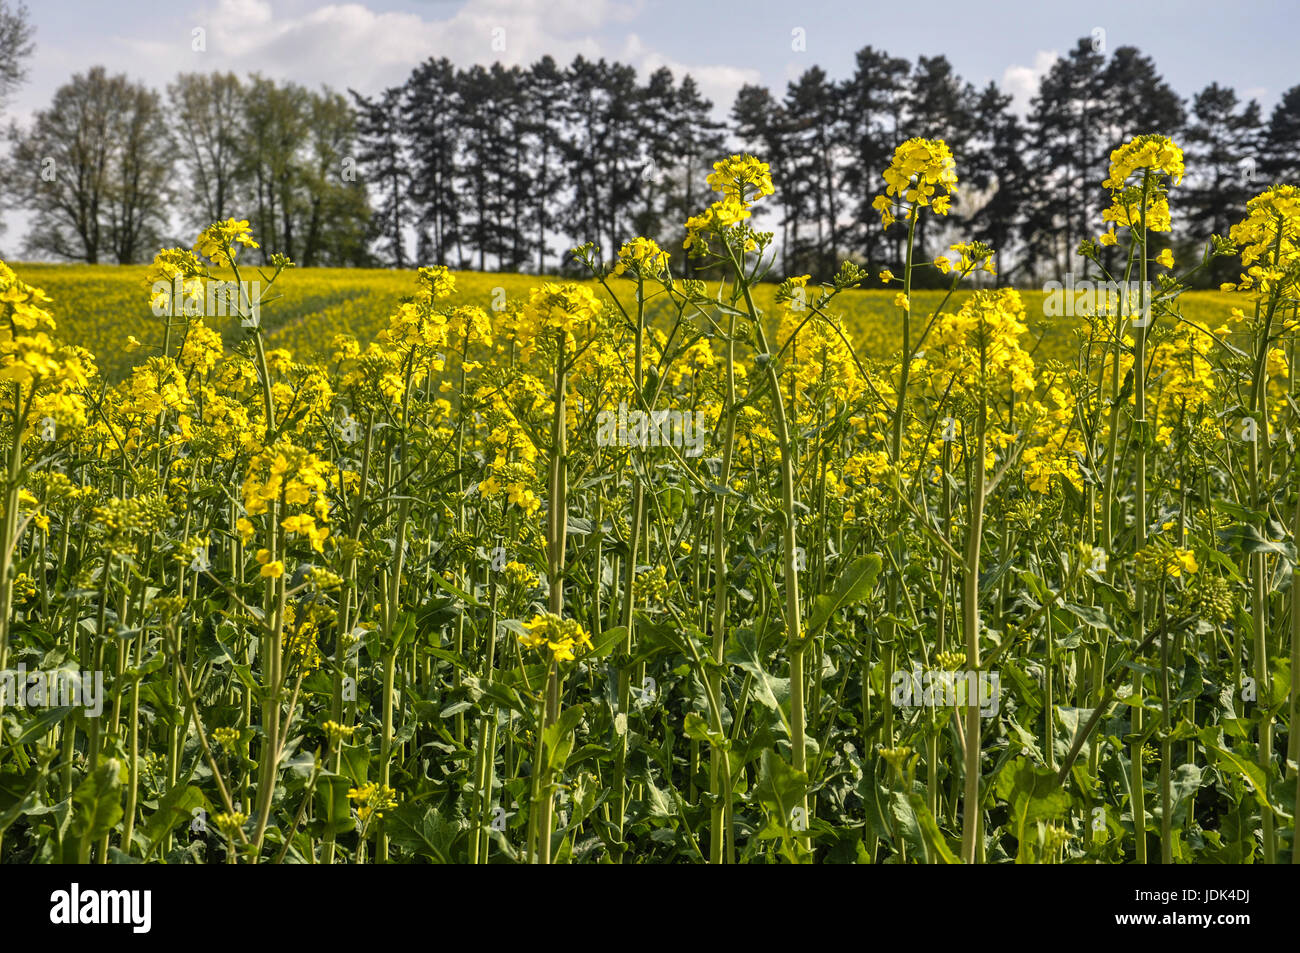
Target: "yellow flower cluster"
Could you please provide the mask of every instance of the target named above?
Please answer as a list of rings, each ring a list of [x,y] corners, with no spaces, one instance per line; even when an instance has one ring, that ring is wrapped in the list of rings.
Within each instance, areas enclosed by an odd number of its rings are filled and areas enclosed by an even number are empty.
[[[1073,393],[1069,389],[1054,385],[1049,387],[1041,400],[1032,400],[1029,407],[1034,442],[1023,451],[1020,462],[1024,481],[1031,491],[1043,495],[1050,493],[1057,477],[1067,481],[1078,490],[1082,491],[1083,485],[1078,463],[1085,450],[1083,439],[1075,423],[1076,403]]]
[[[92,357],[81,348],[61,346],[51,336],[57,327],[51,313],[42,306],[51,300],[44,292],[21,281],[9,267],[0,260],[0,381],[12,381],[31,392],[35,398],[32,417],[50,416],[60,423],[82,426],[85,422],[85,407],[79,393],[97,372]]]
[[[662,275],[668,268],[669,254],[661,249],[654,240],[643,237],[637,237],[625,243],[619,251],[618,260],[613,269],[613,274],[618,275],[629,273],[633,277],[653,278]]]
[[[1231,227],[1229,239],[1240,248],[1242,265],[1246,270],[1239,283],[1225,285],[1222,290],[1236,290],[1247,291],[1255,287],[1262,296],[1268,295],[1275,289],[1294,295],[1300,271],[1300,189],[1291,185],[1276,185],[1248,201],[1246,218]]]
[[[478,485],[479,492],[487,499],[505,495],[507,505],[518,506],[526,515],[531,516],[540,509],[541,499],[535,491],[536,477],[530,466],[518,463],[507,463],[493,466],[490,475]]]
[[[997,274],[993,262],[993,248],[981,242],[951,244],[950,250],[956,253],[958,259],[955,264],[950,256],[944,255],[936,257],[933,263],[944,275],[954,271],[963,276],[977,270],[981,270],[993,275]]]
[[[351,741],[356,733],[356,726],[349,726],[343,725],[332,720],[326,720],[322,726],[325,733],[331,744],[336,746],[343,741]]]
[[[201,375],[211,372],[224,355],[224,343],[219,332],[206,326],[201,319],[194,319],[189,323],[177,359],[177,363]]]
[[[530,567],[517,561],[508,561],[502,569],[508,584],[524,589],[530,588],[538,584],[538,576]]]
[[[947,359],[941,365],[946,375],[957,378],[960,386],[984,385],[998,392],[1010,391],[1020,395],[1030,394],[1035,390],[1034,361],[1020,345],[1020,338],[1027,330],[1024,320],[1024,307],[1019,293],[1013,289],[979,290],[971,295],[957,314],[941,314],[935,325],[935,342],[944,349]]]
[[[813,407],[824,407],[832,414],[856,400],[866,389],[866,384],[846,340],[851,340],[849,332],[838,317],[832,319],[819,314],[809,315],[804,311],[788,308],[783,312],[780,335],[783,340],[794,334],[793,369],[795,380],[792,393]]]
[[[1157,581],[1163,577],[1178,579],[1185,573],[1190,575],[1198,572],[1199,567],[1194,555],[1189,549],[1172,547],[1158,543],[1154,543],[1135,553],[1138,577],[1148,581]]]
[[[575,283],[559,283],[549,282],[532,290],[525,306],[519,330],[520,336],[531,344],[541,341],[552,342],[562,333],[567,341],[576,330],[589,328],[603,314],[604,306],[588,287]],[[525,345],[525,361],[531,354],[531,348]]]
[[[472,304],[455,308],[448,320],[448,327],[452,343],[464,350],[475,344],[491,347],[493,341],[491,321],[487,313],[483,308]]]
[[[1102,182],[1103,187],[1115,191],[1125,188],[1131,178],[1140,173],[1164,174],[1172,178],[1174,184],[1180,184],[1185,171],[1182,151],[1170,138],[1160,135],[1140,135],[1125,143],[1110,154],[1111,161],[1108,178]]]
[[[243,812],[236,811],[232,813],[220,812],[214,816],[214,822],[220,831],[232,839],[236,832],[244,826],[248,819],[248,815]]]
[[[303,606],[287,605],[284,612],[287,628],[284,648],[286,655],[297,663],[304,672],[309,673],[318,670],[325,659],[317,641],[321,623],[333,619],[333,610],[319,602],[312,601]]]
[[[685,224],[686,234],[683,246],[691,255],[704,255],[709,249],[706,236],[710,234],[722,235],[730,228],[751,217],[753,203],[775,193],[768,165],[749,155],[733,155],[717,162],[707,180],[711,188],[723,196],[701,213],[690,217]],[[744,242],[744,252],[753,251],[758,247],[753,237],[747,235]]]
[[[1213,397],[1215,390],[1215,380],[1208,352],[1215,340],[1189,323],[1180,323],[1174,330],[1172,335],[1155,346],[1152,358],[1153,371],[1159,375],[1161,399],[1171,415],[1178,416],[1185,410],[1199,409]]]
[[[448,342],[447,315],[430,307],[428,302],[417,299],[401,303],[391,317],[388,328],[380,335],[382,341],[404,351],[420,348],[430,350],[446,346]]]
[[[332,463],[318,458],[315,454],[283,440],[271,448],[257,455],[251,462],[242,490],[244,507],[251,516],[267,512],[269,504],[281,499],[288,505],[309,505],[315,495],[318,504],[316,514],[323,522],[328,518],[328,510],[325,495],[328,488],[328,478],[335,468]]]
[[[897,220],[895,213],[902,208],[904,221],[910,220],[919,208],[930,206],[937,215],[947,215],[950,209],[951,197],[957,190],[958,179],[955,160],[946,143],[939,139],[912,138],[896,147],[890,166],[882,173],[887,189],[873,201],[873,208],[880,213],[883,227],[887,228]]]
[[[748,154],[735,154],[714,163],[714,171],[707,176],[707,182],[711,189],[742,204],[749,204],[754,201],[774,194],[775,190],[771,176],[769,165]]]
[[[1102,185],[1111,191],[1111,204],[1102,214],[1102,220],[1119,226],[1133,228],[1144,224],[1147,230],[1155,232],[1169,231],[1172,227],[1165,184],[1166,179],[1172,179],[1174,184],[1180,183],[1184,173],[1183,152],[1169,137],[1157,135],[1144,135],[1136,137],[1112,152],[1109,175]],[[1116,241],[1113,228],[1100,238],[1103,245],[1113,245]]]
[[[709,234],[722,234],[729,228],[738,224],[749,218],[752,213],[750,208],[736,199],[729,197],[722,200],[716,201],[703,212],[690,217],[685,223],[686,237],[683,243],[683,248],[693,255],[702,255],[708,252],[709,247],[705,236]],[[751,240],[746,242],[745,251],[752,251],[757,246]]]
[[[164,309],[170,314],[182,315],[202,304],[205,289],[204,280],[206,269],[193,251],[179,248],[160,249],[145,278],[151,289],[150,306],[156,309]]]
[[[372,815],[377,818],[383,818],[383,812],[397,806],[397,794],[395,789],[375,782],[369,782],[358,788],[349,789],[348,794],[349,799],[357,803],[357,816],[364,825]]]
[[[428,300],[438,300],[451,297],[456,293],[455,277],[445,265],[419,267],[416,279],[422,288],[422,296]]]
[[[562,618],[548,612],[535,615],[531,621],[525,625],[526,633],[518,636],[520,643],[526,648],[542,650],[549,649],[554,661],[559,662],[576,659],[575,649],[592,649],[592,644],[589,635],[576,620]]]
[[[238,256],[240,247],[259,248],[259,244],[253,239],[249,221],[230,218],[210,225],[198,236],[193,249],[219,266],[230,266]]]

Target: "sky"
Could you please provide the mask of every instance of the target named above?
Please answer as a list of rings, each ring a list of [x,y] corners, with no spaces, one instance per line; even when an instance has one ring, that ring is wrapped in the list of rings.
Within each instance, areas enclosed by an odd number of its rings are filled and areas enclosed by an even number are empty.
[[[978,86],[995,81],[1024,109],[1040,75],[1081,38],[1099,30],[1108,50],[1132,44],[1151,56],[1173,89],[1186,97],[1213,81],[1234,87],[1243,98],[1257,97],[1268,113],[1284,90],[1300,82],[1292,47],[1300,13],[1298,0],[1181,0],[1091,0],[1083,4],[1050,0],[930,0],[920,3],[747,0],[367,0],[350,4],[292,0],[26,0],[37,34],[30,81],[9,103],[8,115],[22,121],[49,103],[55,89],[73,74],[97,63],[162,89],[177,72],[221,69],[370,92],[401,83],[414,65],[430,56],[446,56],[458,65],[500,61],[525,65],[548,53],[564,64],[578,54],[632,63],[643,75],[662,65],[691,74],[723,113],[745,82],[769,85],[778,96],[786,83],[814,64],[838,80],[851,75],[855,51],[868,44],[908,59],[944,53],[962,77]]]
[[[995,81],[1023,114],[1042,74],[1083,37],[1099,37],[1107,52],[1131,44],[1153,58],[1167,82],[1186,99],[1213,81],[1235,88],[1242,99],[1258,98],[1266,116],[1286,89],[1300,82],[1291,45],[1300,21],[1300,0],[1090,0],[1086,3],[1051,0],[940,0],[888,4],[870,0],[469,0],[367,0],[335,3],[283,0],[10,0],[9,5],[25,2],[36,32],[29,81],[11,97],[2,120],[26,124],[71,76],[97,64],[163,91],[178,72],[225,70],[372,94],[403,82],[414,66],[431,56],[445,56],[459,66],[499,61],[526,66],[548,53],[563,65],[579,54],[629,63],[644,77],[661,66],[692,75],[723,118],[743,84],[760,82],[780,98],[787,84],[815,64],[837,81],[852,75],[855,53],[867,44],[914,62],[919,55],[946,55],[962,78],[979,87]],[[27,232],[30,214],[16,210],[3,218],[8,245]]]

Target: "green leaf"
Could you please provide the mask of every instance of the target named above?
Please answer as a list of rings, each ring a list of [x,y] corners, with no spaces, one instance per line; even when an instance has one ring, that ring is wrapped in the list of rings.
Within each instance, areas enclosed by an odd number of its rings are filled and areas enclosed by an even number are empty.
[[[199,788],[179,782],[166,792],[159,800],[158,808],[149,818],[145,825],[145,834],[149,851],[180,823],[189,823],[195,809],[205,808],[207,802]]]
[[[391,811],[385,813],[383,820],[384,832],[393,844],[401,850],[414,855],[425,856],[444,864],[451,862],[451,851],[458,829],[440,815],[436,809],[412,803],[406,803]]]
[[[340,773],[358,787],[363,786],[368,779],[368,771],[370,756],[368,748],[364,745],[344,743],[339,747],[340,763]]]
[[[584,660],[601,659],[607,657],[626,641],[627,627],[620,626],[603,630],[592,639],[593,648],[584,656]]]
[[[547,755],[547,766],[550,771],[557,771],[563,769],[574,743],[573,732],[584,716],[584,709],[582,705],[575,705],[563,710],[558,719],[543,730],[543,741]]]
[[[645,806],[650,817],[659,818],[670,818],[675,817],[676,813],[667,795],[652,783],[645,783],[645,790],[646,794],[645,801]]]
[[[566,524],[566,534],[571,535],[587,535],[595,531],[595,525],[591,520],[570,515],[567,519]]]
[[[857,791],[864,803],[868,823],[873,833],[891,847],[894,839],[891,825],[886,818],[883,797],[887,796],[876,777],[877,757],[869,755],[861,763],[862,775],[857,785]]]
[[[1223,760],[1223,766],[1244,780],[1262,811],[1274,814],[1274,810],[1267,796],[1267,780],[1263,769],[1253,761],[1248,760],[1225,748],[1213,743],[1207,743],[1208,747],[1216,752]]]
[[[74,705],[48,709],[28,722],[19,736],[10,746],[17,747],[38,739],[48,733],[53,727],[61,722],[74,710]]]
[[[791,813],[796,806],[800,806],[807,789],[807,774],[798,771],[788,764],[773,749],[765,749],[762,754],[758,781],[752,794],[787,831],[790,827]]]
[[[687,712],[684,721],[684,733],[691,739],[708,744],[712,747],[727,748],[731,745],[727,738],[722,734],[711,729],[708,722],[696,712]]]
[[[45,777],[44,771],[40,769],[34,769],[31,773],[31,781],[11,806],[0,815],[0,835],[19,818],[39,804],[39,791],[43,784]]]
[[[682,638],[690,637],[679,632],[675,626],[660,623],[638,612],[636,626],[638,637],[638,646],[633,661],[644,661],[666,650],[674,652],[690,658],[690,652]]]
[[[1108,615],[1103,609],[1097,606],[1085,606],[1065,603],[1064,608],[1079,619],[1083,624],[1094,629],[1115,633],[1115,629],[1112,624]]]
[[[956,864],[961,862],[952,852],[936,821],[926,805],[923,797],[918,793],[912,792],[909,796],[914,815],[927,844],[936,852],[945,864]]]
[[[862,601],[870,596],[882,564],[881,556],[870,554],[856,560],[840,575],[838,583],[832,592],[820,594],[816,597],[808,620],[806,636],[811,637],[824,628],[837,610]]]
[[[736,631],[729,647],[727,659],[752,677],[752,690],[754,699],[769,710],[782,712],[778,695],[787,693],[788,680],[777,679],[769,674],[762,658],[758,643],[758,636],[751,628],[743,628]]]
[[[429,574],[429,578],[441,589],[456,596],[461,599],[470,606],[478,607],[482,604],[470,594],[454,585],[442,577],[440,573],[435,572]]]
[[[1032,833],[1040,821],[1049,823],[1065,816],[1070,807],[1070,798],[1058,782],[1054,770],[1034,764],[1024,757],[1018,757],[1006,763],[995,782],[994,793],[1000,799],[1008,803],[1010,810],[1010,827],[1019,844],[1016,863],[1027,863],[1035,861],[1031,849]]]
[[[474,707],[473,703],[467,700],[461,700],[444,707],[439,714],[439,718],[449,718],[468,710]]]
[[[1263,553],[1281,556],[1289,562],[1294,564],[1296,560],[1295,547],[1291,541],[1272,541],[1263,536],[1256,526],[1248,523],[1229,527],[1218,532],[1219,540],[1232,549],[1248,554]]]
[[[82,841],[96,841],[112,831],[123,815],[121,800],[121,777],[122,765],[117,759],[109,758],[98,766],[94,772],[86,776],[74,791],[72,798],[74,812],[71,827],[72,835]]]
[[[317,816],[328,830],[332,830],[336,835],[353,830],[355,826],[347,793],[352,785],[348,778],[337,775],[323,775],[318,780],[315,795],[317,810]]]
[[[1173,774],[1171,781],[1171,791],[1174,805],[1172,822],[1174,827],[1181,827],[1195,795],[1202,783],[1204,768],[1188,763],[1179,766]]]

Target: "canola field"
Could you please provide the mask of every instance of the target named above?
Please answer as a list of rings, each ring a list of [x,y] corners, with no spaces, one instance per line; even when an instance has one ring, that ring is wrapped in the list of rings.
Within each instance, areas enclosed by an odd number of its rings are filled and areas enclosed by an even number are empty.
[[[265,339],[304,356],[322,355],[334,333],[347,333],[365,342],[375,339],[400,301],[413,293],[415,270],[318,268],[297,270],[275,290],[276,299],[264,306]],[[126,339],[148,340],[159,322],[149,303],[150,266],[136,266],[11,263],[30,283],[42,288],[51,297],[61,336],[83,344],[100,358],[100,367],[108,376],[121,376],[133,363]],[[871,289],[848,289],[836,300],[836,308],[864,353],[883,358],[896,346],[898,316],[893,304],[895,294],[873,280]],[[526,300],[531,289],[551,279],[534,275],[455,272],[456,292],[448,304],[481,306],[493,319]],[[1042,289],[1021,289],[1032,335],[1041,355],[1070,360],[1080,320],[1046,314]],[[1231,294],[1192,290],[1181,297],[1183,312],[1203,325],[1219,320],[1235,306]],[[243,335],[237,317],[215,317],[207,323],[221,331],[228,347],[236,346]],[[756,302],[771,315],[776,284],[759,284],[754,291]],[[928,290],[915,293],[917,307],[932,311],[945,297],[945,292]],[[950,299],[957,307],[970,291],[958,290]],[[231,280],[229,270],[212,269],[217,278]],[[602,293],[596,281],[579,281]],[[716,293],[717,282],[706,282],[710,294]]]
[[[1079,251],[1081,267],[1124,293],[1064,303],[1058,292],[993,287],[993,248],[959,241],[930,262],[912,254],[917,221],[946,217],[961,163],[939,139],[899,144],[875,202],[882,227],[906,232],[907,264],[898,276],[845,262],[834,275],[764,281],[774,236],[751,227],[751,209],[774,193],[770,168],[752,155],[722,157],[709,177],[714,201],[688,220],[682,250],[637,235],[615,250],[575,249],[585,281],[454,273],[434,262],[411,273],[297,270],[278,254],[258,268],[259,238],[247,221],[223,220],[141,269],[0,264],[0,450],[4,458],[0,568],[0,863],[1292,863],[1300,764],[1300,481],[1297,477],[1300,191],[1282,184],[1261,192],[1207,254],[1239,262],[1241,278],[1210,294],[1186,290],[1198,264],[1177,261],[1165,239],[1184,156],[1169,138],[1143,135],[1116,148],[1105,184],[1112,201]],[[677,277],[684,254],[711,268],[712,284]],[[913,291],[920,268],[941,274],[947,291]]]

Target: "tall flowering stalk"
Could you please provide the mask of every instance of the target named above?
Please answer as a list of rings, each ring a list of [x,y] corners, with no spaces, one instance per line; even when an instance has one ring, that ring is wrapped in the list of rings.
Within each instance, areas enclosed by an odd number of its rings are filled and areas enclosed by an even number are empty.
[[[668,270],[669,255],[650,239],[639,237],[623,244],[611,274],[624,276],[635,282],[635,306],[633,315],[627,315],[633,334],[633,360],[629,384],[631,394],[642,412],[653,412],[654,398],[646,405],[645,393],[647,354],[647,283],[660,284],[671,281]],[[631,495],[627,541],[628,556],[624,567],[622,600],[620,618],[624,633],[622,651],[625,658],[630,659],[636,643],[634,617],[637,559],[642,543],[646,488],[641,477],[641,467],[633,466],[630,473]],[[629,661],[619,667],[616,686],[617,716],[624,719],[621,728],[616,725],[616,746],[613,784],[615,801],[614,822],[617,841],[622,844],[628,796],[626,777],[628,742],[626,719],[630,713],[632,669]],[[586,258],[588,264],[595,272],[594,262]]]
[[[1240,281],[1223,288],[1251,294],[1254,299],[1254,326],[1256,330],[1249,395],[1249,436],[1248,460],[1251,503],[1256,512],[1256,531],[1261,539],[1267,539],[1267,487],[1270,422],[1268,380],[1284,309],[1300,293],[1300,190],[1290,185],[1277,185],[1248,201],[1246,218],[1231,228],[1229,239],[1240,248],[1243,270]],[[1261,700],[1258,730],[1258,762],[1266,779],[1273,779],[1273,712],[1266,701],[1270,696],[1269,661],[1271,646],[1267,630],[1267,603],[1269,587],[1265,553],[1262,548],[1250,555],[1253,620],[1253,670],[1257,695]],[[1278,836],[1272,809],[1261,811],[1264,862],[1276,863]],[[1298,608],[1292,593],[1292,613]],[[1291,694],[1296,692],[1295,671]]]
[[[58,344],[53,336],[57,326],[51,313],[44,307],[51,299],[42,291],[21,281],[10,268],[0,261],[0,420],[7,424],[9,444],[4,462],[3,525],[0,529],[0,672],[7,667],[15,576],[14,557],[22,528],[40,514],[30,493],[23,493],[24,443],[31,441],[52,440],[60,426],[85,424],[87,410],[81,392],[95,373],[94,363],[83,350]]]
[[[701,214],[688,219],[685,248],[698,257],[714,254],[707,241],[711,235],[722,240],[722,251],[713,256],[721,263],[743,302],[770,399],[779,455],[778,463],[781,485],[783,614],[790,680],[790,738],[793,770],[806,779],[808,769],[807,758],[804,663],[808,644],[804,631],[801,609],[799,574],[801,568],[796,493],[798,455],[779,378],[777,355],[768,343],[765,318],[755,303],[754,288],[770,234],[753,232],[745,223],[752,215],[753,203],[775,192],[768,165],[749,155],[735,155],[717,163],[707,182],[723,196]],[[715,500],[714,523],[715,596],[713,619],[713,672],[709,684],[715,724],[712,730],[721,733],[720,673],[726,634],[721,622],[725,615],[726,559],[723,532],[728,487],[723,482]],[[715,799],[711,858],[715,864],[722,861],[730,816],[731,774],[726,752],[714,744],[710,777]],[[729,317],[727,339],[727,404],[723,410],[726,421],[723,473],[728,475],[734,434],[735,393],[734,346],[736,323],[734,314]],[[804,820],[802,831],[807,831],[808,800],[805,788],[793,810]],[[809,837],[801,831],[799,838],[807,849]],[[746,256],[758,252],[752,266]]]
[[[993,460],[989,418],[992,403],[1003,393],[1023,397],[1033,392],[1035,385],[1033,361],[1020,345],[1020,337],[1025,331],[1023,304],[1017,291],[975,291],[956,315],[941,315],[934,336],[945,358],[938,371],[947,391],[962,392],[973,407],[974,449],[967,462],[968,514],[961,575],[961,599],[964,664],[969,671],[981,672],[980,570],[987,498],[996,481],[987,475]],[[966,704],[963,733],[965,749],[962,838],[962,860],[968,864],[978,861],[981,823],[981,710],[976,704]]]
[[[8,668],[16,575],[16,557],[20,539],[28,524],[48,525],[48,516],[41,513],[36,499],[24,486],[24,445],[28,442],[49,442],[56,436],[56,427],[85,425],[87,408],[82,393],[96,372],[91,356],[80,348],[60,346],[52,336],[56,329],[54,318],[44,306],[51,300],[44,292],[23,282],[0,260],[0,422],[7,426],[9,443],[4,460],[4,480],[0,503],[4,507],[0,526],[0,673]],[[6,701],[0,692],[0,714]]]
[[[890,479],[894,481],[894,492],[902,499],[908,494],[900,482],[906,465],[904,440],[913,363],[960,279],[981,266],[991,271],[991,250],[960,246],[962,260],[947,295],[917,336],[913,327],[912,287],[915,270],[916,233],[924,208],[938,216],[947,216],[959,182],[954,157],[944,140],[915,138],[898,145],[883,176],[887,189],[872,202],[886,231],[901,218],[907,226],[902,290],[895,297],[894,305],[901,315],[901,345],[889,444]],[[986,453],[987,423],[986,391],[981,390],[980,411],[976,420],[975,463],[970,466],[970,512],[965,553],[953,555],[963,564],[963,630],[966,641],[967,664],[979,670],[978,568],[982,541],[985,483],[982,462]],[[963,859],[969,863],[976,860],[976,839],[979,828],[979,764],[980,740],[978,708],[970,708],[965,728],[965,777]],[[897,633],[896,619],[901,600],[900,572],[894,571],[886,578],[886,605],[890,620],[883,623],[880,637],[885,650],[884,668],[887,675],[894,670]],[[894,717],[892,693],[885,698],[883,735],[886,750],[894,750]],[[891,542],[896,570],[905,563],[901,529]],[[939,267],[947,273],[952,267],[946,256]],[[886,283],[895,279],[887,270],[880,276]]]
[[[909,387],[913,360],[923,341],[914,340],[911,295],[915,268],[915,248],[917,229],[923,209],[928,209],[937,216],[947,216],[958,184],[955,160],[945,141],[937,139],[912,138],[900,144],[882,175],[886,185],[885,191],[873,200],[873,208],[880,213],[882,228],[887,231],[901,218],[907,225],[902,291],[895,296],[894,306],[901,314],[901,346],[888,452],[892,479],[898,479],[904,465],[904,439]],[[886,673],[894,671],[897,627],[895,622],[901,597],[899,574],[893,571],[886,577],[886,610],[889,618],[882,627],[880,642],[884,648],[883,666]],[[894,715],[892,692],[884,700],[884,738],[886,747],[894,747]],[[895,537],[892,562],[900,568],[903,559],[901,537]],[[880,276],[886,283],[894,279],[887,270]]]
[[[567,399],[569,370],[585,345],[580,348],[575,332],[589,330],[605,308],[588,288],[573,283],[560,284],[548,283],[532,291],[524,313],[527,358],[538,350],[551,370],[552,390],[548,508],[546,538],[550,617],[562,620],[565,604],[566,548],[568,529],[569,460]],[[541,801],[537,807],[536,850],[539,863],[551,863],[554,798],[551,779],[553,745],[549,747],[543,743],[549,729],[560,719],[560,662],[565,651],[557,650],[549,666],[538,729],[539,759],[535,767]]]
[[[1182,151],[1165,136],[1139,136],[1112,152],[1109,176],[1102,184],[1111,191],[1111,204],[1102,214],[1103,220],[1128,230],[1130,237],[1130,261],[1137,256],[1140,291],[1136,301],[1130,294],[1120,295],[1121,319],[1129,318],[1134,334],[1133,356],[1134,508],[1135,549],[1140,552],[1147,546],[1148,524],[1147,454],[1154,445],[1154,428],[1148,416],[1148,371],[1147,344],[1154,310],[1148,282],[1149,238],[1151,234],[1171,230],[1167,191],[1169,181],[1180,182],[1184,171]],[[1130,752],[1133,817],[1137,863],[1146,863],[1146,804],[1143,759],[1144,742],[1141,705],[1132,706],[1134,740]],[[1140,642],[1149,616],[1148,587],[1140,576],[1136,580],[1134,613]],[[1133,695],[1138,701],[1143,697],[1142,672],[1133,672]],[[1107,244],[1115,241],[1113,230],[1102,238]]]

